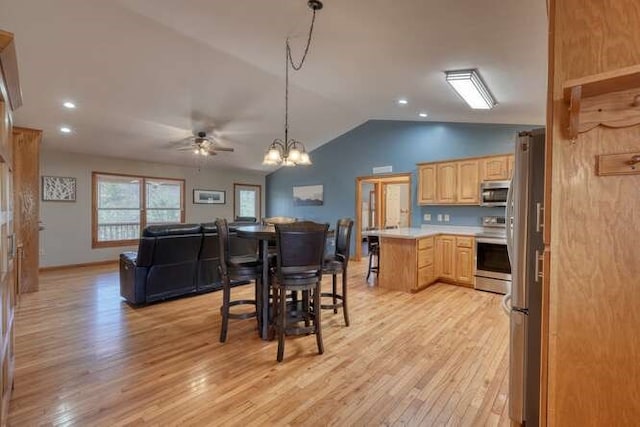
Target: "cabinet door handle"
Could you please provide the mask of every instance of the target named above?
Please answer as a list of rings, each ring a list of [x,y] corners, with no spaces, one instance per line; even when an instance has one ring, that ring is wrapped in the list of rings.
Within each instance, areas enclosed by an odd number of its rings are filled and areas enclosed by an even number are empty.
[[[536,284],[539,280],[544,278],[543,270],[544,272],[544,256],[540,254],[539,250],[535,250],[535,262],[534,277]]]
[[[541,203],[536,203],[536,232],[540,233],[541,231],[544,227],[544,208]]]

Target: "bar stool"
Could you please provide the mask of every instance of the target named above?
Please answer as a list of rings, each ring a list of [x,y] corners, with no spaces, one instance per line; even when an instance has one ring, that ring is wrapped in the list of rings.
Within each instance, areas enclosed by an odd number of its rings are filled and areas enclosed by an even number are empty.
[[[332,304],[322,304],[321,309],[332,309],[336,314],[338,308],[342,308],[346,326],[350,324],[349,320],[347,300],[347,269],[349,260],[351,236],[354,222],[351,218],[344,218],[337,221],[336,227],[335,244],[335,255],[325,258],[322,270],[323,274],[332,274],[332,292],[321,293],[321,297],[332,298]],[[341,274],[342,284],[341,295],[337,291],[337,274]]]
[[[217,219],[215,223],[219,240],[219,252],[220,250],[219,269],[220,275],[222,279],[223,303],[220,309],[222,318],[220,338],[220,342],[226,342],[229,319],[246,319],[257,317],[257,313],[259,309],[257,301],[259,302],[258,293],[261,283],[261,279],[262,265],[257,255],[234,256],[230,256],[229,243],[229,231],[227,219]],[[231,281],[255,280],[255,299],[251,300],[237,300],[231,301]],[[241,305],[252,305],[256,310],[246,313],[231,313],[229,308]]]
[[[372,272],[375,272],[377,277],[379,270],[379,236],[367,236],[368,260],[368,272],[365,280],[369,281],[369,278]],[[375,256],[375,264],[372,262]]]
[[[328,224],[320,224],[306,221],[287,224],[276,224],[277,260],[276,267],[272,269],[273,309],[275,322],[274,327],[278,340],[277,359],[279,363],[283,360],[286,335],[305,335],[315,333],[319,355],[324,352],[321,327],[321,303],[320,299],[321,289],[322,267]],[[302,303],[293,302],[287,307],[287,291],[296,292],[302,292]],[[309,303],[311,292],[314,303]],[[304,326],[297,325],[304,320]]]

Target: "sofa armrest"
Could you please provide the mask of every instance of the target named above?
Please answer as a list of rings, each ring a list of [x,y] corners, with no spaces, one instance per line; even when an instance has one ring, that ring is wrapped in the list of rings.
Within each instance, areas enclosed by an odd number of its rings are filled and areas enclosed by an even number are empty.
[[[138,252],[132,251],[127,251],[129,252],[124,252],[120,254],[120,259],[127,264],[134,266],[136,265],[137,253]]]

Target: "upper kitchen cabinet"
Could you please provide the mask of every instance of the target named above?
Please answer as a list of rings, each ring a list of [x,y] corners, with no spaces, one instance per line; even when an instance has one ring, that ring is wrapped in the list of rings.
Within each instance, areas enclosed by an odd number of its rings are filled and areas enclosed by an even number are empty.
[[[511,180],[513,176],[514,164],[515,160],[515,156],[513,155],[509,155],[507,161],[507,167],[508,179]]]
[[[479,202],[479,161],[474,159],[458,162],[457,196],[457,202],[460,204],[464,204],[477,205]]]
[[[436,164],[429,164],[419,167],[419,180],[418,203],[422,205],[427,204],[434,204],[437,202],[436,189]]]
[[[480,181],[492,181],[509,180],[509,156],[507,155],[500,156],[488,157],[481,160],[480,165]]]
[[[513,163],[513,155],[505,154],[503,155],[462,159],[450,161],[418,164],[418,205],[480,205],[480,182],[487,181],[506,180],[510,179]]]
[[[456,196],[457,190],[458,166],[457,162],[450,162],[448,163],[441,163],[437,164],[437,177],[436,181],[437,191],[437,200],[439,204],[454,204],[458,201]]]

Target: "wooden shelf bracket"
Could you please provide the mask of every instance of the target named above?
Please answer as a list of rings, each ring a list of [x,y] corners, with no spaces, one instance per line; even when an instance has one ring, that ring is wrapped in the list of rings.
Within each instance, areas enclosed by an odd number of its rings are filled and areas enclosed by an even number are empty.
[[[568,81],[563,86],[563,96],[569,110],[568,137],[573,140],[581,133],[587,132],[598,126],[613,128],[622,128],[640,124],[640,65],[638,65],[596,75]]]

